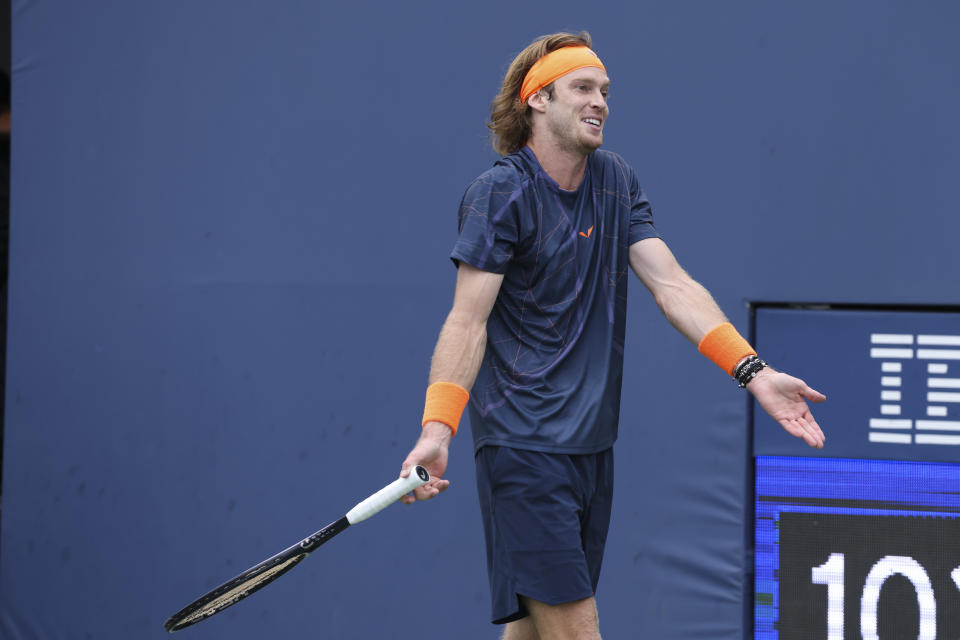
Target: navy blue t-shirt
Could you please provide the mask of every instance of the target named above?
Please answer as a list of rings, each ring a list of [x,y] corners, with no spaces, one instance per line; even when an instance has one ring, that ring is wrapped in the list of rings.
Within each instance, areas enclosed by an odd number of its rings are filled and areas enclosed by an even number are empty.
[[[584,178],[576,191],[564,191],[541,167],[532,151],[527,147],[500,160],[467,188],[459,213],[460,235],[450,257],[486,271],[504,274],[502,287],[487,323],[487,343],[483,361],[470,398],[470,419],[475,448],[494,444],[554,453],[594,453],[610,447],[616,439],[620,400],[630,244],[657,236],[648,202],[638,184],[634,170],[616,154],[598,149],[589,155]]]

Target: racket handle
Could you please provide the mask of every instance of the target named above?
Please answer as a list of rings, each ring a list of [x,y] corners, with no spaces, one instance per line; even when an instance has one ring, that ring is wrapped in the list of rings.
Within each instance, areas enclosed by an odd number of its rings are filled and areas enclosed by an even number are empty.
[[[407,478],[399,478],[356,505],[345,515],[350,524],[355,524],[372,516],[399,499],[404,495],[425,484],[429,479],[429,473],[421,466],[415,466]]]

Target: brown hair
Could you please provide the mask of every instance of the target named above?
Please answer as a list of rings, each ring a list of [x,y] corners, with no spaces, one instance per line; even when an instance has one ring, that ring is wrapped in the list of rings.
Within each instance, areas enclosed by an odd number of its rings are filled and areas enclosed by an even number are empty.
[[[534,63],[546,54],[563,47],[584,45],[592,48],[592,40],[588,32],[582,31],[577,34],[562,32],[539,37],[519,53],[508,68],[500,91],[491,104],[490,110],[491,115],[487,125],[491,132],[492,145],[497,152],[504,156],[517,151],[528,141],[531,132],[530,119],[530,107],[519,99],[520,91],[525,77]],[[552,96],[553,84],[543,89]]]

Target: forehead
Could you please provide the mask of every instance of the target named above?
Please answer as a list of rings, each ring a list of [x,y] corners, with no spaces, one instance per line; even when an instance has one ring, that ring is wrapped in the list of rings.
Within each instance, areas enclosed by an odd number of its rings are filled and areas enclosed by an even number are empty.
[[[566,74],[558,79],[557,82],[568,84],[579,82],[587,82],[601,86],[610,84],[609,78],[604,70],[597,67],[584,67],[586,68],[577,69]]]

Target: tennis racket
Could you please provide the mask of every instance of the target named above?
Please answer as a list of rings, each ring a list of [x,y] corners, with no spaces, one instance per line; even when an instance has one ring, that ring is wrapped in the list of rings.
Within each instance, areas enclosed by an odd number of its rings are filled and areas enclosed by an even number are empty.
[[[347,514],[294,545],[256,565],[196,600],[169,618],[164,625],[167,632],[174,632],[202,621],[236,603],[280,577],[306,558],[309,554],[347,528],[372,516],[414,489],[423,485],[429,480],[429,474],[422,466],[416,466],[407,478],[399,478],[354,506]]]

